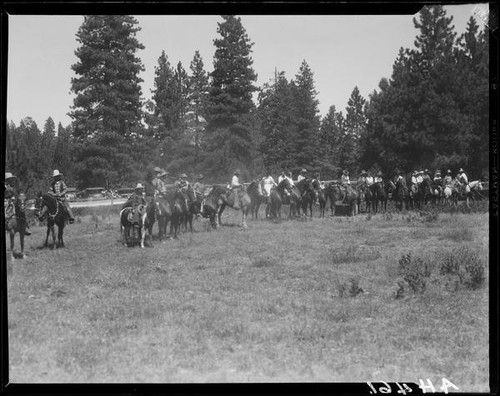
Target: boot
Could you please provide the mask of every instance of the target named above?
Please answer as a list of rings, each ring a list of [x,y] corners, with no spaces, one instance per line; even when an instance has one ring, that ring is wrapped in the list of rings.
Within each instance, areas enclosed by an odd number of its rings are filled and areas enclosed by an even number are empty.
[[[24,233],[26,236],[30,236],[31,234],[31,232],[29,230],[29,226],[27,225]]]
[[[69,224],[73,224],[75,220],[71,209],[67,203],[66,205],[65,204],[66,208],[66,209],[69,216]]]

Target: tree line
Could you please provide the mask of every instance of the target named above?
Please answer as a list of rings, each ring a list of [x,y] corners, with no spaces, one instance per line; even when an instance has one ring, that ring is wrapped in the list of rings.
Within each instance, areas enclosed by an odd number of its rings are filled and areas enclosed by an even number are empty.
[[[322,179],[337,178],[344,168],[357,175],[362,169],[383,172],[388,178],[396,172],[410,172],[415,169],[455,169],[465,167],[473,177],[479,178],[488,175],[488,97],[489,53],[487,28],[480,29],[474,18],[470,18],[465,33],[457,37],[451,21],[442,6],[423,7],[413,22],[418,31],[414,49],[401,48],[390,78],[382,78],[377,89],[365,99],[355,86],[344,112],[332,106],[324,117],[320,118],[313,72],[305,59],[292,79],[276,69],[274,78],[260,87],[256,86],[257,75],[252,67],[252,44],[238,16],[222,15],[214,42],[213,72],[207,73],[200,53],[196,49],[187,71],[181,62],[172,63],[165,51],[161,53],[154,71],[154,87],[149,100],[143,101],[139,73],[145,69],[136,53],[145,47],[135,38],[139,28],[136,18],[124,15],[86,16],[76,35],[79,46],[75,53],[79,61],[71,66],[75,74],[71,81],[71,90],[76,95],[70,114],[71,125],[56,127],[51,117],[47,120],[41,131],[33,120],[26,116],[17,127],[12,121],[7,127],[6,152],[6,169],[17,175],[31,192],[45,188],[50,181],[53,168],[64,172],[68,184],[81,188],[97,186],[112,188],[133,185],[144,178],[152,167],[159,166],[167,170],[174,179],[180,172],[192,175],[203,173],[209,182],[228,180],[236,166],[242,170],[242,180],[304,167],[320,171]]]

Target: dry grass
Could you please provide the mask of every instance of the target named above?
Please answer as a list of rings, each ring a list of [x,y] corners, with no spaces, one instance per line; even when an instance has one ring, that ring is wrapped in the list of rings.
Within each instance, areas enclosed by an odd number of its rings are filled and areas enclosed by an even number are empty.
[[[409,250],[433,255],[456,246],[458,238],[442,237],[461,229],[470,229],[472,239],[466,242],[485,251],[488,245],[488,218],[486,214],[442,214],[432,224],[399,216],[375,215],[367,222],[364,215],[349,219],[329,218],[304,222],[284,221],[277,224],[266,221],[250,221],[248,230],[227,226],[218,231],[207,231],[202,221],[195,225],[197,232],[180,236],[179,240],[154,243],[154,248],[124,248],[119,242],[118,217],[95,214],[97,220],[87,213],[79,223],[68,227],[65,234],[66,249],[39,251],[46,230],[34,226],[32,236],[27,239],[27,259],[14,261],[12,276],[8,278],[10,381],[15,382],[327,382],[401,381],[418,382],[421,377],[436,381],[445,376],[463,391],[488,391],[488,291],[486,286],[476,290],[460,289],[452,293],[430,282],[423,294],[412,293],[397,301],[392,294],[398,278],[398,259]],[[340,294],[338,287],[353,279],[364,292]],[[240,219],[230,209],[223,221],[238,224]]]

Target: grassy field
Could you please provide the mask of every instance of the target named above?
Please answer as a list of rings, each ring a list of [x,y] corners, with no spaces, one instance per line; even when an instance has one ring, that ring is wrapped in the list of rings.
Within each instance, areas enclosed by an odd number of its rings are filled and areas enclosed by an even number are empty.
[[[118,215],[109,209],[101,214],[81,212],[77,223],[66,228],[64,249],[40,250],[46,228],[33,225],[33,235],[27,238],[26,260],[14,260],[8,284],[10,382],[333,382],[398,381],[417,382],[426,378],[438,385],[444,376],[462,391],[489,391],[488,278],[488,213],[423,215],[415,213],[287,221],[276,223],[267,220],[249,221],[249,229],[238,228],[239,214],[229,209],[223,220],[227,224],[217,231],[210,230],[204,219],[195,224],[196,231],[165,242],[153,241],[154,248],[124,248],[119,242]],[[485,266],[484,280],[479,267]]]

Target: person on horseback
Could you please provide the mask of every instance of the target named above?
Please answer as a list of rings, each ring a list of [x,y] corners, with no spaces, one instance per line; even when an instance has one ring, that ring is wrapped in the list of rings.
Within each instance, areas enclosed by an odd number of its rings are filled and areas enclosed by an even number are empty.
[[[271,190],[272,188],[278,186],[271,175],[271,172],[267,171],[266,176],[262,178],[262,184],[263,194],[266,198],[269,205],[270,203],[270,196]]]
[[[418,179],[418,171],[416,170],[414,170],[411,177],[411,182],[413,185],[417,185],[419,184]]]
[[[239,181],[240,171],[239,169],[236,169],[231,180],[230,187],[229,185],[230,191],[230,195],[232,198],[234,203],[232,208],[237,210],[240,209],[240,200],[239,195],[241,194],[242,190],[242,186]]]
[[[183,174],[179,175],[178,179],[174,184],[177,188],[177,192],[181,194],[183,196],[185,204],[185,210],[189,212],[189,200],[186,192],[189,186],[189,183],[187,179],[187,175],[185,173],[181,173]]]
[[[205,177],[201,174],[200,174],[196,177],[196,181],[192,186],[195,193],[195,196],[199,196],[203,197],[203,198],[200,204],[200,213],[198,213],[198,216],[201,216],[201,213],[203,213],[203,209],[205,202],[205,186],[202,181]]]
[[[15,215],[15,203],[18,196],[18,192],[16,186],[19,182],[16,176],[9,172],[5,172],[5,177],[4,184],[5,188],[4,197],[4,202],[5,218],[6,220],[11,216]],[[26,221],[26,229],[24,234],[28,236],[32,233],[28,230],[29,226]]]
[[[463,168],[460,168],[457,175],[457,180],[461,183],[465,185],[469,184],[468,183],[468,178]]]
[[[129,215],[129,221],[133,222],[133,217],[135,217],[137,208],[140,204],[146,206],[147,204],[146,200],[144,196],[144,186],[140,183],[138,183],[135,188],[133,193],[129,197],[126,202],[122,206],[122,210],[126,208],[132,208],[132,212]]]
[[[65,208],[68,214],[69,218],[69,223],[72,224],[74,223],[74,217],[68,201],[66,199],[67,186],[62,178],[63,174],[57,169],[53,171],[53,181],[48,192],[48,194],[53,196],[57,198],[57,200],[61,202]]]
[[[446,176],[443,179],[443,185],[446,187],[451,187],[452,181],[453,181],[451,169],[450,171],[448,168]]]
[[[425,169],[422,175],[423,180],[431,180],[430,177],[430,171],[427,169]]]
[[[379,171],[374,179],[374,183],[381,183],[383,180],[382,173],[383,172]]]
[[[358,184],[360,185],[362,184],[366,184],[366,181],[368,174],[365,170],[362,170],[360,174],[360,176],[358,180]]]
[[[286,178],[286,173],[284,169],[278,178],[278,184]]]
[[[302,168],[300,172],[298,177],[297,178],[297,182],[299,182],[307,178],[306,174],[307,172],[308,171],[304,168]]]
[[[348,187],[350,184],[349,174],[348,170],[344,170],[341,176],[340,187],[341,185],[341,190],[343,195],[342,200],[343,203],[347,197]]]
[[[418,184],[420,185],[423,181],[423,173],[425,172],[421,171],[418,171],[417,174],[417,178],[416,176],[417,181],[417,185]]]
[[[158,167],[155,167],[154,170],[155,174],[155,178],[151,181],[155,189],[158,193],[162,195],[166,194],[167,190],[166,183],[165,179],[168,174],[166,171]]]
[[[442,176],[441,178],[441,173],[438,169],[435,173],[433,180],[434,185],[437,186],[441,186],[443,181]]]

